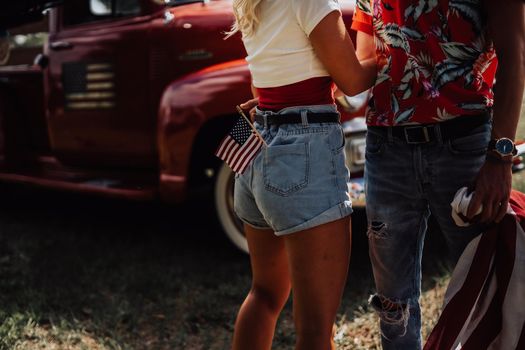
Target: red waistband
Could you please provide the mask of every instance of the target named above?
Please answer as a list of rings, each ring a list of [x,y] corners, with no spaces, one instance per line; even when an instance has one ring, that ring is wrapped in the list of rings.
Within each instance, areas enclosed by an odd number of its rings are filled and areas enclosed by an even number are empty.
[[[334,104],[333,89],[333,83],[331,77],[317,77],[295,83],[279,87],[263,88],[257,88],[259,99],[259,108],[263,109],[276,111],[288,107],[309,105]]]

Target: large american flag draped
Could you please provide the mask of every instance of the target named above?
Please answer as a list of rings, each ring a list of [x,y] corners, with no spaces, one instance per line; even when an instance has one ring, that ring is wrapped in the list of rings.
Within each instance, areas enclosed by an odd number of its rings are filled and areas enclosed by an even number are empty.
[[[455,268],[447,289],[442,314],[427,340],[424,350],[521,350],[525,349],[525,194],[516,191],[512,191],[507,213],[501,222],[493,225],[469,244]]]
[[[226,137],[221,142],[216,152],[216,156],[225,161],[232,170],[237,173],[242,174],[261,148],[263,144],[263,141],[259,134],[254,130],[251,124],[247,121],[245,117],[241,116]]]

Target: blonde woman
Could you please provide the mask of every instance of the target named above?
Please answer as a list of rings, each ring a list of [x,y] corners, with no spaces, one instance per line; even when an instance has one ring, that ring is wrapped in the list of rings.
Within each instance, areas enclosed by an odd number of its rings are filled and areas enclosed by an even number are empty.
[[[236,214],[243,220],[250,253],[253,280],[251,289],[240,309],[236,320],[233,341],[233,349],[243,350],[270,349],[278,317],[292,290],[293,296],[293,314],[296,332],[296,349],[333,349],[333,327],[348,272],[351,242],[350,224],[351,204],[347,190],[349,173],[344,160],[344,138],[333,96],[334,82],[342,92],[352,95],[369,88],[375,79],[375,53],[372,39],[359,54],[360,62],[344,25],[337,0],[234,0],[233,5],[236,21],[230,34],[240,31],[248,54],[247,59],[252,77],[254,96],[259,97],[255,117],[255,126],[267,143],[244,173],[236,177],[234,198]]]

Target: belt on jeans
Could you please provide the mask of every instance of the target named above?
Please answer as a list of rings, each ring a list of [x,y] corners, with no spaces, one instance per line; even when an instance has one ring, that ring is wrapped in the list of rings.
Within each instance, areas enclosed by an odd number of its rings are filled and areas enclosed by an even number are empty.
[[[255,119],[256,122],[262,125],[273,125],[292,124],[303,123],[301,113],[291,113],[289,114],[267,115],[267,116],[256,114]],[[308,123],[337,123],[340,121],[340,117],[339,113],[324,113],[306,112],[306,118]],[[266,118],[266,124],[264,123]]]
[[[367,128],[387,136],[390,132],[393,137],[404,141],[408,144],[419,144],[430,143],[436,141],[438,137],[442,140],[449,140],[468,135],[472,130],[487,123],[490,119],[490,114],[483,114],[472,116],[462,116],[442,122],[432,124],[414,125],[388,127],[374,126],[370,126]]]

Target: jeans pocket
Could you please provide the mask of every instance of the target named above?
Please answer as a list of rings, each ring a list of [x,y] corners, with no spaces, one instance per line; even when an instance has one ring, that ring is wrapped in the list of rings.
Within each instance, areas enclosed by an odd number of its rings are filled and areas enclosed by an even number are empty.
[[[309,143],[293,143],[295,144],[277,145],[273,145],[265,149],[265,155],[263,169],[264,182],[266,189],[282,196],[287,196],[303,188],[308,184],[309,166]]]
[[[490,132],[480,132],[473,134],[451,140],[449,140],[448,145],[448,149],[452,154],[461,155],[481,155],[487,152],[488,146],[490,139]]]
[[[371,132],[367,132],[366,137],[365,155],[369,155],[380,154],[382,151],[385,141],[383,137]]]

